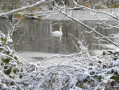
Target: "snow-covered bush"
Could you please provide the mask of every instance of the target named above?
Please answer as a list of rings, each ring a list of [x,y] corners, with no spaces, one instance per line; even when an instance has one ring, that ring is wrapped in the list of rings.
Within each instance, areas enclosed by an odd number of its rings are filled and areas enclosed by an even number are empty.
[[[10,37],[9,39],[7,35],[6,37],[1,31],[0,33],[0,89],[4,90],[5,89],[10,90],[14,89],[27,90],[84,90],[82,89],[89,90],[95,90],[100,89],[100,90],[116,86],[118,87],[119,73],[119,59],[118,52],[114,51],[105,51],[99,56],[91,56],[87,53],[82,53],[82,51],[76,54],[66,55],[61,56],[57,56],[54,58],[59,58],[61,57],[66,59],[67,58],[72,58],[72,60],[66,64],[60,64],[53,66],[49,66],[45,68],[43,68],[39,66],[32,65],[28,63],[25,63],[17,54],[14,50],[10,49],[10,44],[12,40]],[[84,55],[84,54],[88,54],[89,55]],[[45,60],[49,60],[49,57],[48,59]],[[54,56],[51,58],[52,59]]]
[[[15,52],[14,50],[10,49],[9,44],[10,43],[12,43],[12,39],[8,36],[4,35],[1,31],[0,34],[0,89],[1,89],[5,90],[4,89],[9,87],[7,86],[13,86],[15,82],[13,80],[12,82],[12,78],[14,80],[23,78],[24,74],[23,73],[25,72],[23,64],[23,62],[21,62],[18,56]]]
[[[17,73],[23,72],[23,66],[22,61],[21,63],[18,59],[18,57],[15,53],[15,51],[11,50],[8,45],[8,42],[9,44],[11,40],[9,39],[11,38],[9,38],[2,33],[0,33],[0,70],[4,72],[4,74],[8,75],[9,77],[15,79],[13,78],[18,78],[15,76],[19,74]],[[19,78],[22,78],[22,75],[19,75]]]
[[[48,66],[44,68],[37,65],[32,65],[23,61],[22,59],[11,47],[12,40],[11,37],[13,33],[19,24],[21,20],[21,19],[14,25],[11,24],[12,28],[8,35],[7,36],[0,32],[0,90],[102,90],[107,89],[107,90],[111,87],[119,87],[119,57],[118,52],[112,51],[104,51],[102,55],[96,56],[90,56],[88,52],[88,50],[80,41],[76,42],[81,45],[79,51],[80,49],[79,53],[68,55],[64,55],[58,56],[60,55],[55,56],[56,60],[61,57],[66,59],[68,58],[72,59],[70,61],[64,64],[61,63],[57,65],[52,66]],[[53,7],[62,14],[74,21],[90,30],[90,31],[95,33],[116,46],[119,46],[106,37],[99,33],[96,29],[96,27],[92,28],[76,18],[71,15],[73,15],[72,10],[76,8],[76,7],[72,8],[71,13],[69,14],[65,13],[65,5],[63,11],[60,8],[56,2]],[[43,2],[47,1],[49,0],[41,0],[31,5],[26,6],[6,13],[2,13],[0,16],[4,15],[21,11],[38,5]],[[74,4],[76,4],[77,7],[78,8],[82,7],[86,9],[90,10],[90,14],[93,10],[96,16],[97,13],[101,13],[95,10],[90,9],[84,6],[79,5],[79,7],[75,0],[73,0]],[[112,14],[110,14],[104,12],[101,14],[105,14],[114,18],[114,20],[118,20],[117,16],[117,14],[115,18]],[[46,58],[46,61],[50,59],[53,59],[54,55],[52,58]],[[102,24],[104,23],[103,21]]]

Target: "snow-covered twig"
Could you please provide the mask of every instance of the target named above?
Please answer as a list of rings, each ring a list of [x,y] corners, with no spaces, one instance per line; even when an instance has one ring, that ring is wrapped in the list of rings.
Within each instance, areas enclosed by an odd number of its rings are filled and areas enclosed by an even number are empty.
[[[116,46],[119,47],[117,44],[108,38],[101,34],[93,28],[92,28],[80,21],[68,15],[60,9],[58,5],[56,3],[54,7],[61,13],[67,17],[75,21],[83,26],[89,30],[90,30],[97,34],[98,35],[111,43]]]
[[[29,5],[16,9],[12,10],[8,12],[2,13],[0,13],[0,16],[7,15],[5,14],[10,14],[16,12],[26,9],[31,8],[40,4],[46,1],[47,0],[42,0],[38,1],[35,3],[31,5]]]

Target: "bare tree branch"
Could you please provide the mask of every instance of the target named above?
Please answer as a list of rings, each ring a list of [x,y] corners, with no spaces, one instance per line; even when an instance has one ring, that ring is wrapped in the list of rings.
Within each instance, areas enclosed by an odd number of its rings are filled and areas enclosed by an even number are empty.
[[[80,21],[68,15],[59,8],[57,4],[56,3],[54,7],[61,13],[72,20],[80,24],[88,29],[92,31],[98,35],[111,43],[116,46],[119,47],[118,45],[108,38],[98,32],[93,28],[92,28]]]
[[[31,8],[40,4],[46,1],[47,0],[41,0],[31,5],[27,5],[27,6],[16,9],[12,10],[8,12],[2,13],[0,13],[0,16],[13,13],[16,12],[26,9]]]

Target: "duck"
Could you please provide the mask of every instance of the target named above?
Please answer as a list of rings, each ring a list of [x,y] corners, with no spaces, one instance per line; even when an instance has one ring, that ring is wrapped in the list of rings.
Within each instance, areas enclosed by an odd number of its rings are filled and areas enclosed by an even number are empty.
[[[111,36],[114,38],[118,38],[119,37],[119,33],[115,34],[111,34]]]
[[[59,37],[63,35],[62,30],[62,25],[60,25],[59,30],[60,31],[56,31],[52,32],[52,35],[55,36]]]

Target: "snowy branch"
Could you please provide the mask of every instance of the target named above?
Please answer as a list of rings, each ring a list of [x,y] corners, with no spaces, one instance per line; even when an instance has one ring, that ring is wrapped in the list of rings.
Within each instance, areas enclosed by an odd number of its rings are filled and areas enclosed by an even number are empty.
[[[16,12],[26,9],[31,8],[35,6],[39,5],[46,1],[47,0],[41,0],[31,5],[29,5],[16,9],[12,10],[8,12],[2,13],[0,13],[0,16],[13,13]]]
[[[72,20],[80,24],[88,29],[92,31],[98,35],[111,43],[116,46],[119,47],[118,45],[108,38],[98,32],[93,28],[92,28],[85,24],[83,22],[76,19],[71,16],[66,14],[66,13],[61,10],[57,4],[55,4],[55,8],[61,13]]]

